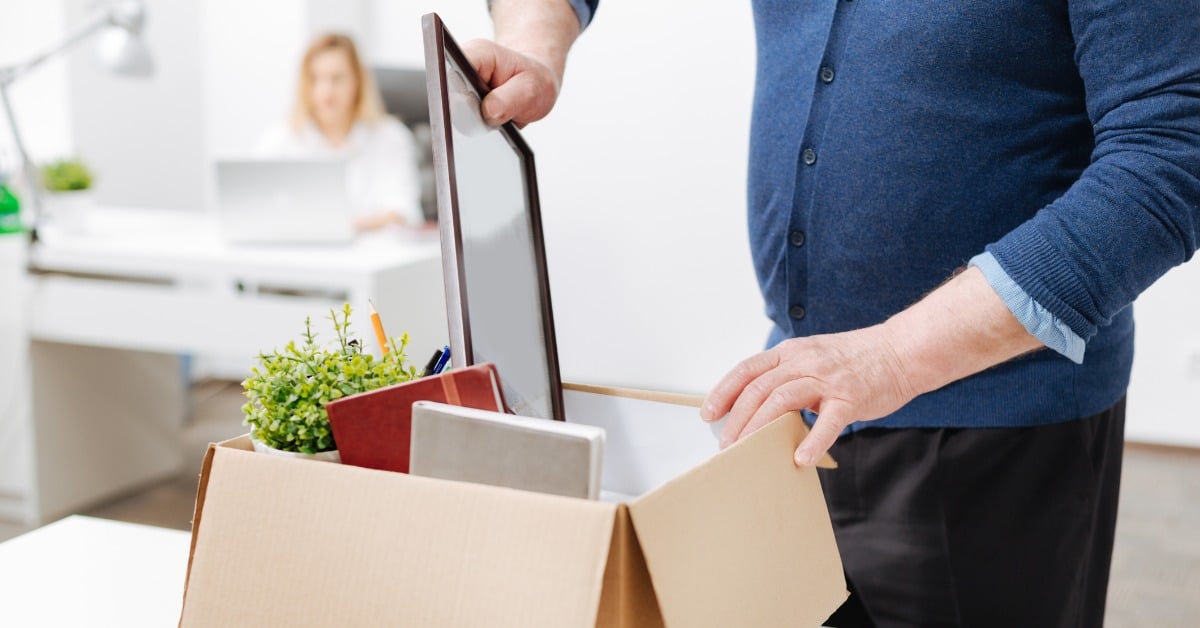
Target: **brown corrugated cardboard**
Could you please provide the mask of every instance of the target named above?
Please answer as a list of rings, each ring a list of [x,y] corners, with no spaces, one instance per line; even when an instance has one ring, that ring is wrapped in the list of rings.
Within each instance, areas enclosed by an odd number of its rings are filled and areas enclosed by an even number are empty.
[[[823,501],[821,488],[814,469],[799,470],[792,461],[792,453],[806,431],[797,412],[776,421],[702,465],[635,501],[629,506],[661,610],[668,626],[818,626],[833,610],[820,601],[844,599],[845,581],[828,575],[842,570],[827,512],[812,506]]]
[[[313,462],[254,454],[241,438],[212,450],[205,500],[196,520],[196,545],[190,565],[183,626],[370,626],[394,617],[411,626],[589,626],[595,616],[617,505],[408,476],[341,465],[320,466]],[[497,616],[500,607],[511,612]]]
[[[814,471],[794,468],[790,454],[807,428],[794,412],[670,482],[626,504],[600,503],[252,453],[245,438],[210,447],[201,476],[181,626],[543,626],[557,628],[601,626],[816,626],[845,598],[845,587],[829,520]]]
[[[647,567],[625,504],[620,504],[614,525],[607,566],[604,576],[600,607],[596,625],[608,628],[657,628],[664,625]]]

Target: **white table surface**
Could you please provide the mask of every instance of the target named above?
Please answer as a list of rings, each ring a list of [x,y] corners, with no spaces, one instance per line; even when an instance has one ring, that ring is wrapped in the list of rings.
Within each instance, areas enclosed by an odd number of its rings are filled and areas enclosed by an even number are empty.
[[[445,342],[446,326],[438,230],[393,229],[363,234],[347,245],[234,245],[223,238],[216,218],[206,212],[90,207],[83,231],[65,230],[48,223],[40,232],[42,240],[28,250],[30,266],[40,272],[30,276],[30,334],[38,340],[76,345],[234,358],[239,375],[259,351],[282,345],[297,336],[307,315],[316,321],[347,301],[356,306],[358,330],[369,329],[366,302],[373,299],[389,332],[407,331],[412,337],[411,354],[422,359]]]
[[[349,245],[233,245],[222,237],[216,217],[207,212],[109,207],[90,208],[78,232],[47,225],[41,232],[41,244],[32,250],[32,260],[37,267],[47,270],[154,276],[253,269],[329,273],[366,272],[441,255],[437,229],[410,230],[398,229],[361,234]]]
[[[78,516],[72,516],[0,544],[0,626],[11,628],[41,627],[54,628],[83,627],[161,628],[177,625],[181,608],[191,537],[187,532]]]

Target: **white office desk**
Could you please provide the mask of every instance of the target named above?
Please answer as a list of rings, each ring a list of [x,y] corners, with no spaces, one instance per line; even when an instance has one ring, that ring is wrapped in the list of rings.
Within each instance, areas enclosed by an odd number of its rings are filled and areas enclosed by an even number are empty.
[[[179,472],[184,458],[179,443],[188,400],[179,355],[197,355],[248,370],[254,356],[299,338],[307,316],[322,340],[333,340],[328,313],[348,302],[355,306],[354,331],[372,347],[375,343],[368,316],[368,298],[376,303],[389,334],[410,333],[409,357],[419,367],[447,338],[439,245],[435,232],[366,234],[350,246],[235,246],[224,242],[212,217],[196,212],[94,208],[82,233],[43,228],[41,241],[30,248],[25,317],[28,332],[29,400],[15,415],[0,408],[0,518],[34,525]]]
[[[24,628],[58,628],[72,626],[103,628],[159,628],[176,625],[179,620],[190,545],[190,535],[185,532],[77,516],[72,516],[0,544],[0,625]]]
[[[35,339],[116,348],[251,356],[297,337],[306,316],[321,317],[348,300],[365,315],[368,297],[376,303],[391,334],[406,330],[414,337],[414,354],[420,360],[445,343],[446,329],[437,233],[411,234],[386,233],[362,235],[352,246],[237,246],[224,242],[212,217],[195,212],[98,208],[90,214],[85,234],[64,233],[47,228],[30,252],[31,267],[40,272],[33,284],[32,333]]]

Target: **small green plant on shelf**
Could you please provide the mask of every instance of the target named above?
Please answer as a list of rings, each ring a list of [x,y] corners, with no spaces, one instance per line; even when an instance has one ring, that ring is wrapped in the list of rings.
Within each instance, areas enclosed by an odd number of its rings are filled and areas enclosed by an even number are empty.
[[[44,187],[51,192],[64,192],[86,190],[91,187],[93,177],[91,172],[85,164],[78,160],[59,160],[42,166],[42,179]]]
[[[284,349],[259,355],[257,364],[243,383],[244,394],[249,400],[243,407],[245,422],[251,429],[251,437],[273,448],[285,451],[313,454],[337,449],[324,405],[329,402],[344,397],[411,380],[417,376],[416,367],[406,365],[404,352],[409,340],[406,333],[398,340],[388,337],[389,350],[381,359],[365,351],[362,342],[351,335],[351,305],[345,304],[339,317],[337,310],[331,310],[330,317],[337,340],[337,345],[327,348],[319,344],[308,318],[305,322],[305,330],[301,345],[292,340]]]

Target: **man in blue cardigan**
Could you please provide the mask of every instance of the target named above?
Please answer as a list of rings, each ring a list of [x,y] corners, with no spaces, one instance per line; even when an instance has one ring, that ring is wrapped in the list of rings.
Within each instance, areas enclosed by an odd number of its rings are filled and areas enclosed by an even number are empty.
[[[749,228],[756,271],[774,329],[766,351],[743,361],[715,386],[700,413],[706,421],[726,417],[722,442],[727,445],[792,409],[807,409],[814,428],[794,454],[797,465],[810,465],[830,448],[843,467],[821,475],[853,597],[830,621],[831,625],[1101,626],[1103,620],[1120,474],[1126,390],[1133,352],[1132,300],[1161,275],[1193,256],[1200,235],[1200,0],[1009,0],[885,3],[874,0],[754,0],[758,53],[749,171]],[[467,54],[494,89],[482,106],[489,120],[528,123],[547,115],[556,99],[569,47],[597,9],[595,0],[494,0],[497,42],[470,41]]]

